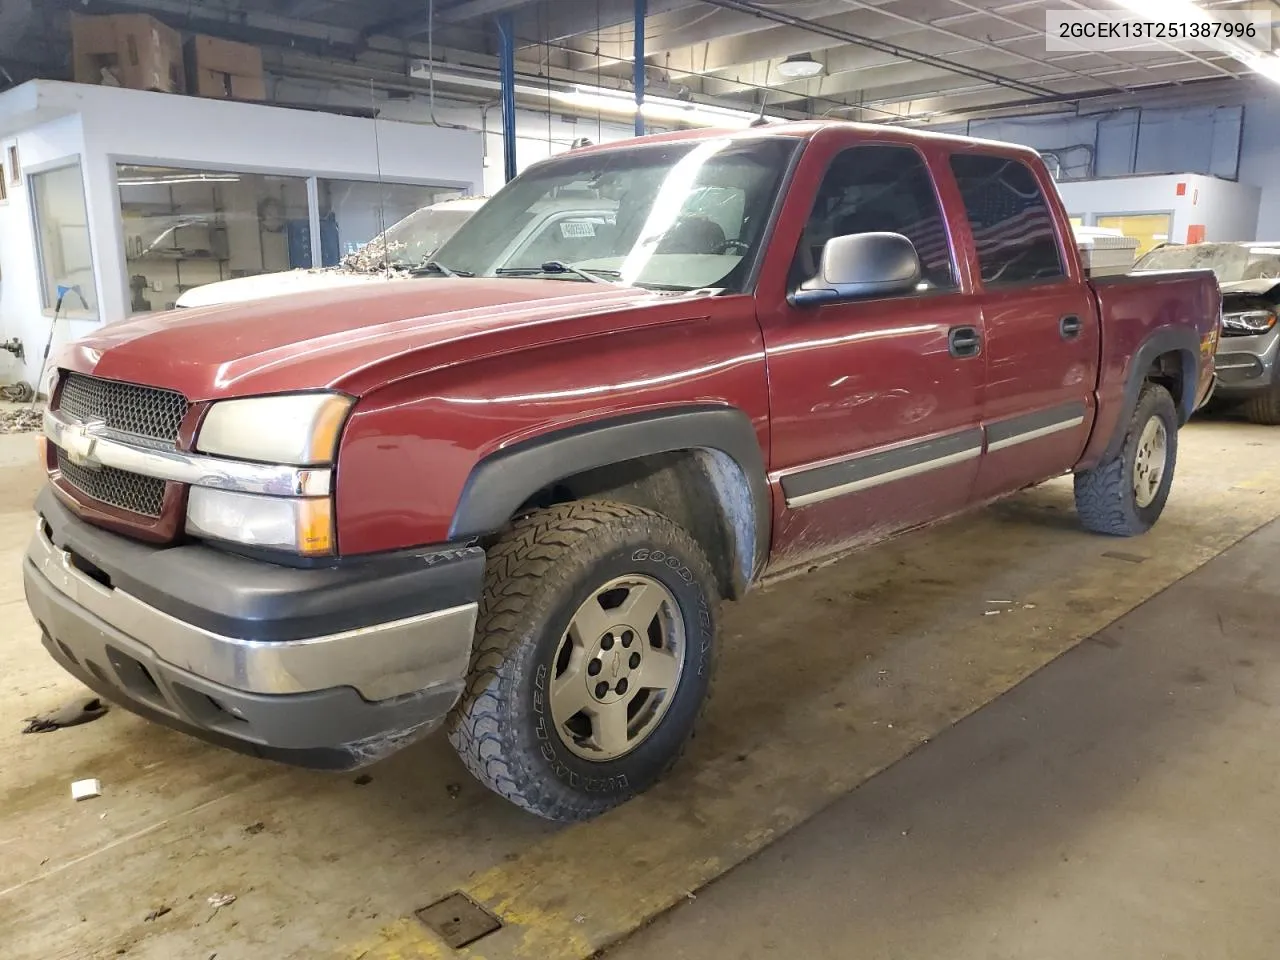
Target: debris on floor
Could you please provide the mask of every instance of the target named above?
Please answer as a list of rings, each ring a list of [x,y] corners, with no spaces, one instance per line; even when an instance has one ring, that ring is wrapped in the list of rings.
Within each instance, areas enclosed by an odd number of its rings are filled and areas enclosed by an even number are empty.
[[[74,801],[79,801],[99,797],[101,794],[101,781],[95,778],[74,781],[71,785],[71,793]]]
[[[264,831],[265,829],[265,824],[260,820],[245,827],[244,832],[250,836],[254,836]]]
[[[172,908],[166,905],[162,905],[147,914],[144,919],[145,922],[152,922],[172,912]]]
[[[109,708],[101,699],[95,696],[82,696],[49,713],[25,718],[27,726],[22,730],[22,734],[42,733],[86,723],[98,719],[107,713]]]
[[[456,799],[460,796],[462,788],[460,783],[450,783],[446,784],[446,791],[450,799]]]
[[[23,433],[36,433],[42,428],[43,420],[43,408],[18,407],[16,408],[0,410],[0,434]]]
[[[207,898],[207,903],[212,907],[215,912],[223,907],[228,906],[236,902],[237,898],[234,894],[226,894],[216,893]]]

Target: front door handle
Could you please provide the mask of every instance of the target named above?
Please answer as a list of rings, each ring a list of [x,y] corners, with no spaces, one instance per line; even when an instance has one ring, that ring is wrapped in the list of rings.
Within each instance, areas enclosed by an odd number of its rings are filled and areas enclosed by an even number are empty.
[[[949,352],[955,358],[974,358],[981,355],[981,337],[977,328],[970,326],[961,326],[950,329],[948,335]]]
[[[1065,340],[1072,340],[1079,337],[1083,326],[1081,319],[1075,315],[1068,315],[1061,318],[1059,322],[1060,336]]]

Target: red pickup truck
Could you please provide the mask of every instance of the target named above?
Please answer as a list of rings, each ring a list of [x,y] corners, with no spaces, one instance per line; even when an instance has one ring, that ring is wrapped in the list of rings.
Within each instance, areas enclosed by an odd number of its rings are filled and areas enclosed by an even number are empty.
[[[50,655],[85,684],[141,714],[228,746],[299,764],[344,769],[375,761],[441,724],[475,776],[505,797],[546,818],[587,818],[650,786],[678,757],[701,711],[717,651],[717,606],[763,580],[1073,471],[1082,524],[1107,535],[1140,535],[1160,516],[1173,479],[1178,430],[1211,389],[1221,296],[1210,271],[1086,279],[1053,183],[1035,152],[1013,146],[865,125],[800,123],[726,132],[687,132],[571,152],[532,167],[483,207],[409,282],[154,315],[106,327],[60,354],[45,423],[48,480],[25,566],[26,594]]]

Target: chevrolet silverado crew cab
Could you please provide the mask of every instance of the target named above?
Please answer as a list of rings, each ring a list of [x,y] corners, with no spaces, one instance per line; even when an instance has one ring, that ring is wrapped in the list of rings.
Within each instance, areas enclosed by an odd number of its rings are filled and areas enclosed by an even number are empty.
[[[545,818],[587,818],[652,785],[676,760],[698,720],[717,656],[717,607],[760,582],[1071,472],[1082,525],[1106,535],[1140,535],[1160,517],[1173,480],[1179,429],[1211,388],[1221,295],[1211,271],[1087,279],[1051,178],[1033,150],[874,126],[800,122],[735,132],[685,132],[575,151],[536,165],[505,187],[433,255],[431,274],[409,281],[152,315],[106,327],[59,354],[45,424],[48,476],[25,566],[26,595],[50,655],[85,684],[147,717],[261,756],[340,770],[374,762],[442,724],[470,770],[491,789]],[[586,210],[511,257],[512,240],[548,204]]]

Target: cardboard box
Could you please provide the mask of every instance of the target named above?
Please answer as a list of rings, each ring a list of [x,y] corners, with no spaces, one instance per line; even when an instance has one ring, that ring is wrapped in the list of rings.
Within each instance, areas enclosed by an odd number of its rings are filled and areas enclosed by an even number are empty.
[[[189,41],[186,48],[189,86],[191,92],[201,96],[250,100],[264,100],[266,96],[261,50],[254,46],[198,34]]]
[[[135,89],[180,93],[186,91],[181,34],[146,14],[132,14],[90,17],[72,14],[73,77],[77,82],[121,86]]]

